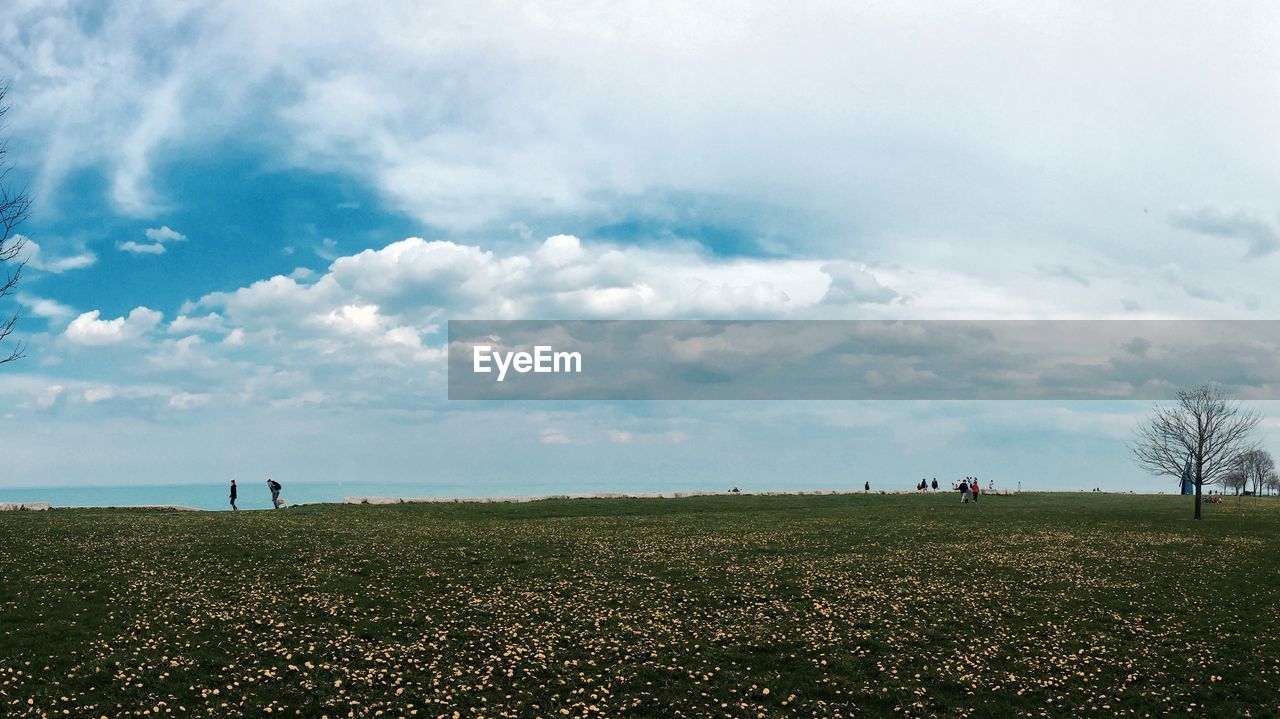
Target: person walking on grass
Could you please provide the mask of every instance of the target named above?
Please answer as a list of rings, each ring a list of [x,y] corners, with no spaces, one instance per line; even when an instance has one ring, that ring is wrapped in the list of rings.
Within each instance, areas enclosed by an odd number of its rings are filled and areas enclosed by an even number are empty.
[[[938,482],[936,477],[932,479],[931,487],[932,491],[937,491],[939,487]]]
[[[979,490],[979,483],[976,477],[974,477],[970,489],[974,503],[978,502]]]
[[[230,504],[234,512],[239,510],[236,504],[238,493],[236,482],[233,478],[230,484]]]
[[[279,509],[279,494],[281,490],[281,484],[270,478],[268,478],[267,483],[271,492],[272,502],[274,509]]]
[[[967,478],[959,483],[959,490],[962,503],[968,503],[969,499],[969,486]]]

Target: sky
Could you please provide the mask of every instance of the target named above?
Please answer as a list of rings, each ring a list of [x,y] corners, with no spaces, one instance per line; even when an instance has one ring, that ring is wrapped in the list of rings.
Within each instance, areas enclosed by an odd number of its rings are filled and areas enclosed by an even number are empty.
[[[978,476],[1040,488],[1168,489],[1174,481],[1147,477],[1130,462],[1126,441],[1151,402],[945,401],[837,402],[451,402],[446,399],[445,322],[461,319],[1270,319],[1280,293],[1280,5],[1243,1],[1222,12],[1202,3],[628,3],[74,2],[10,0],[0,21],[0,75],[9,85],[4,129],[15,181],[34,197],[23,284],[2,310],[19,310],[27,358],[0,368],[0,410],[7,460],[0,487],[210,482],[270,475],[290,481],[483,482],[519,493],[522,486],[788,489],[912,485],[921,477]],[[1280,413],[1270,409],[1260,439],[1280,452]]]

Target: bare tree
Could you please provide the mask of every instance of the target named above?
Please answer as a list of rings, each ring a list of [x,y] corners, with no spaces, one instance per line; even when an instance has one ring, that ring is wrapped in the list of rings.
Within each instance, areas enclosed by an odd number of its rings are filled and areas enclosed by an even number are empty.
[[[25,263],[21,257],[26,239],[16,233],[16,229],[26,219],[32,202],[25,191],[12,191],[7,180],[11,167],[6,161],[7,143],[0,141],[0,261],[5,267],[0,284],[0,300],[15,292]],[[12,334],[18,319],[16,311],[6,319],[0,316],[0,342]],[[6,354],[0,350],[0,365],[22,358],[24,352],[23,344],[19,343]],[[0,118],[4,115],[8,108],[3,102],[8,90],[8,86],[0,83]]]
[[[1220,483],[1234,470],[1238,469],[1240,455],[1256,447],[1249,443],[1250,435],[1262,419],[1257,413],[1243,408],[1216,385],[1208,384],[1192,389],[1179,390],[1174,403],[1167,405],[1157,405],[1150,420],[1140,426],[1131,448],[1139,464],[1152,474],[1181,477],[1189,461],[1195,490],[1194,519],[1201,519],[1202,493],[1204,486]]]
[[[1255,448],[1240,454],[1238,472],[1242,475],[1241,491],[1250,489],[1255,496],[1261,494],[1268,476],[1276,471],[1276,463],[1269,452],[1259,448]]]
[[[1248,478],[1243,468],[1238,466],[1233,468],[1222,478],[1221,483],[1224,489],[1237,496],[1248,486]]]
[[[1266,491],[1274,493],[1280,493],[1280,475],[1277,471],[1273,470],[1264,480],[1263,486]]]

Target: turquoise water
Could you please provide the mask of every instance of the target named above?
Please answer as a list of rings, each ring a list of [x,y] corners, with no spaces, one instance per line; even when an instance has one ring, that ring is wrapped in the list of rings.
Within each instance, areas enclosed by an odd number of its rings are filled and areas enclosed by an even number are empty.
[[[180,485],[101,486],[87,487],[45,487],[0,489],[0,502],[47,502],[54,506],[106,506],[179,505],[207,509],[229,509],[229,484],[185,484]],[[280,497],[292,503],[315,502],[340,502],[344,496],[376,494],[400,494],[389,487],[356,483],[291,483],[284,486]],[[237,504],[241,509],[270,509],[270,493],[264,481],[260,483],[239,483],[239,496]],[[453,496],[446,491],[424,496]],[[400,486],[397,490],[410,489]]]
[[[698,491],[727,489],[720,486],[703,486],[695,482],[682,486],[630,486],[617,483],[532,483],[514,487],[510,481],[496,480],[492,482],[472,481],[464,483],[399,483],[353,482],[328,483],[282,482],[281,498],[292,504],[319,502],[341,502],[345,496],[386,496],[420,498],[452,498],[609,492]],[[56,507],[101,506],[178,505],[211,510],[229,510],[229,484],[202,484],[69,487],[44,487],[0,488],[0,503],[47,502]],[[267,509],[271,507],[269,491],[264,480],[260,482],[240,482],[237,505],[241,509]]]
[[[530,482],[515,484],[508,480],[453,482],[283,482],[281,497],[289,503],[341,502],[346,496],[385,496],[411,498],[463,498],[509,496],[533,496],[605,492],[632,493],[687,491],[726,491],[730,485],[691,478],[630,483],[603,480]],[[56,507],[178,505],[210,510],[229,510],[228,484],[208,484],[0,488],[0,503],[46,502]],[[239,484],[238,506],[242,509],[270,509],[270,494],[264,481]],[[804,486],[742,486],[743,491],[861,490],[861,483],[832,483]],[[910,492],[909,482],[898,485],[876,484],[873,489],[893,489]]]

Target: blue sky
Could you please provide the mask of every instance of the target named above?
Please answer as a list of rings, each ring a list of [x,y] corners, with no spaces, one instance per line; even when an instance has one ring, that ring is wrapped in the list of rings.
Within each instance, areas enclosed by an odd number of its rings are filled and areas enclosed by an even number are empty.
[[[95,3],[14,1],[0,20],[0,75],[10,83],[6,128],[15,179],[33,192],[30,265],[16,302],[29,357],[0,370],[0,410],[11,460],[0,486],[218,481],[269,474],[294,481],[484,479],[520,488],[530,477],[575,486],[833,487],[974,474],[1046,487],[1164,488],[1128,463],[1123,443],[1146,403],[534,403],[493,406],[445,401],[442,324],[449,319],[562,318],[1273,318],[1280,239],[1280,12],[1273,3],[1243,3],[1219,14],[1198,3],[1045,6],[1032,13],[1020,2],[894,7],[835,4],[675,3],[377,3]],[[1280,450],[1276,414],[1264,427],[1267,445]]]

